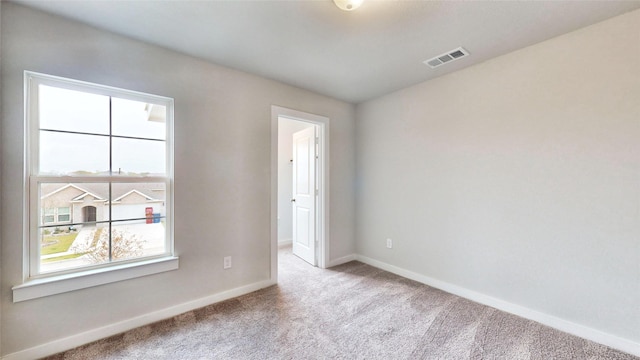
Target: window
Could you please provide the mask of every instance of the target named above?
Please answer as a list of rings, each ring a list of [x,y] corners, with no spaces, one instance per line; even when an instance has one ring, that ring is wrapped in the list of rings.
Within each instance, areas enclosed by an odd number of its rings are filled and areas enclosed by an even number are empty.
[[[108,270],[126,264],[145,264],[154,259],[173,258],[172,223],[172,131],[173,99],[29,72],[25,72],[28,136],[27,156],[29,163],[28,170],[29,228],[28,251],[29,273],[27,279],[46,278],[101,269]]]
[[[61,207],[57,208],[57,218],[59,223],[65,222],[69,222],[70,220],[70,207]]]
[[[43,223],[51,223],[55,222],[55,214],[54,209],[42,209],[43,215]]]
[[[43,218],[42,220],[43,224],[62,223],[70,221],[70,207],[60,207],[58,208],[42,208],[41,211]]]

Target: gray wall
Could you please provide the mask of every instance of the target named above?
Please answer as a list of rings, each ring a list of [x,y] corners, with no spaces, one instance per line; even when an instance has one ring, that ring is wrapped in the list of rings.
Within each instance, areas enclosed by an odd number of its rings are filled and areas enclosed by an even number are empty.
[[[640,11],[636,11],[359,105],[357,109],[357,253],[375,260],[640,343],[640,34]],[[386,237],[394,239],[394,249],[385,249]]]
[[[128,39],[2,1],[2,95],[3,115],[1,144],[2,156],[2,289],[2,354],[7,354],[65,337],[245,285],[267,280],[270,276],[270,166],[271,104],[330,117],[331,122],[331,224],[330,243],[332,260],[355,252],[355,198],[353,187],[355,172],[355,109],[352,105],[273,81],[215,65],[157,47]],[[23,134],[23,70],[29,70],[175,98],[175,249],[180,258],[180,270],[13,304],[11,300],[11,286],[22,283],[23,230],[22,183],[24,139]],[[233,255],[233,269],[222,271],[222,257]]]
[[[2,84],[2,18],[2,6],[0,6],[0,84]],[[2,277],[2,241],[2,231],[3,225],[1,219],[2,209],[0,205],[0,284]],[[0,85],[0,139],[2,139],[3,108],[1,98],[2,100],[2,88]],[[2,324],[2,311],[1,311],[4,301],[2,296],[0,296],[0,324]],[[0,146],[0,179],[2,179],[2,149]],[[2,326],[0,326],[0,357],[2,354]],[[2,181],[0,181],[0,195],[2,190]]]

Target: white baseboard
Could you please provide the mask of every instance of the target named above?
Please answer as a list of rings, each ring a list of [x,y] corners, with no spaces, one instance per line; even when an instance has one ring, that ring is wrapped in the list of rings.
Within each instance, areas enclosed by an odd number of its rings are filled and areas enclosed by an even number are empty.
[[[278,248],[286,247],[287,246],[292,245],[292,239],[279,239],[278,242]]]
[[[344,256],[333,260],[328,263],[327,268],[333,267],[339,265],[352,261],[356,260],[356,255],[354,254],[349,254],[351,255]]]
[[[64,351],[136,328],[179,315],[189,311],[249,293],[276,284],[270,280],[263,281],[232,289],[191,301],[115,323],[47,343],[6,355],[1,359],[6,360],[26,360],[40,358],[48,356]]]
[[[636,356],[640,356],[640,343],[622,338],[582,325],[578,324],[550,315],[515,304],[480,293],[446,282],[423,275],[361,255],[356,255],[355,259],[372,266],[395,274],[427,285],[464,298],[537,322],[542,324],[576,336],[602,344],[610,347]]]

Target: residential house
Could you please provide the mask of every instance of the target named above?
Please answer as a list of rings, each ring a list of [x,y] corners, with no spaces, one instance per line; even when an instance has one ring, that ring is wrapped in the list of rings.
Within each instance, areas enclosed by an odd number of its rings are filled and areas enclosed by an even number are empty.
[[[165,190],[163,184],[150,184],[142,183],[128,184],[112,183],[111,196],[114,200],[109,202],[109,188],[107,184],[92,184],[88,183],[78,184],[68,183],[70,184],[44,184],[41,188],[42,226],[76,226],[96,222],[107,221],[109,217],[109,205],[111,205],[111,218],[119,220],[130,219],[141,219],[153,221],[153,213],[158,220],[166,215],[164,204]]]

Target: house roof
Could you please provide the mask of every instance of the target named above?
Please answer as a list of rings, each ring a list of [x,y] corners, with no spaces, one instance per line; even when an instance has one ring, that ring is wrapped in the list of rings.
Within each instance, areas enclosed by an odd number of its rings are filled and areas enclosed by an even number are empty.
[[[133,194],[137,194],[145,198],[148,202],[159,201],[164,201],[165,188],[163,183],[112,183],[112,196],[113,202],[118,202]],[[74,188],[83,193],[75,197],[69,201],[79,201],[90,195],[99,200],[104,201],[108,201],[109,197],[108,185],[101,183],[69,183],[65,184],[53,183],[41,184],[41,198],[44,199],[69,188]]]
[[[134,194],[137,194],[145,198],[148,202],[161,201],[160,199],[156,199],[149,196],[135,189],[133,189],[128,192],[114,199],[113,202],[119,202],[126,198],[127,197]]]

